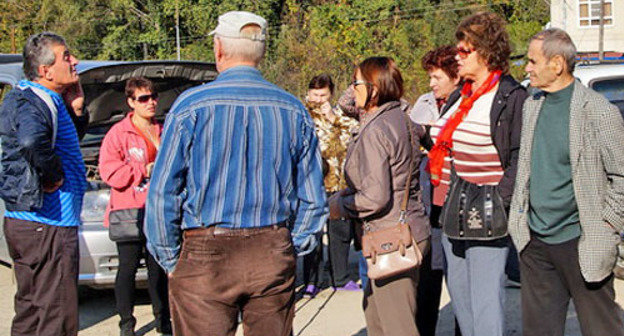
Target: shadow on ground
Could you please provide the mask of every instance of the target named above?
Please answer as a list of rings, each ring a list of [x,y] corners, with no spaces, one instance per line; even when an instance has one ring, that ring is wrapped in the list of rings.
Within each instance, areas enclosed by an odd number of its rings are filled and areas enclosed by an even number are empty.
[[[117,311],[115,305],[115,301],[114,290],[110,289],[95,289],[87,287],[79,287],[79,330],[84,330],[117,315]],[[150,300],[149,295],[146,289],[137,289],[136,305],[150,304]],[[156,325],[152,322],[142,327],[137,331],[137,336],[141,336],[153,329]]]
[[[350,336],[367,336],[367,333],[366,328],[363,328],[356,333]]]

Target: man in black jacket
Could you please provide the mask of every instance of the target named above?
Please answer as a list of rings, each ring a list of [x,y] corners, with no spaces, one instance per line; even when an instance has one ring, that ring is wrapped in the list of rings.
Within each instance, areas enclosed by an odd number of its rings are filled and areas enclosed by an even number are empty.
[[[15,315],[11,329],[11,336],[32,335],[77,335],[78,325],[78,305],[77,290],[78,268],[78,230],[82,200],[86,186],[84,164],[80,151],[75,123],[83,130],[89,118],[83,111],[84,96],[79,84],[76,68],[78,61],[67,48],[65,41],[61,36],[47,32],[31,36],[24,47],[24,70],[27,80],[22,81],[6,97],[0,111],[0,197],[5,201],[6,209],[4,223],[5,234],[17,281],[17,292],[15,296]]]

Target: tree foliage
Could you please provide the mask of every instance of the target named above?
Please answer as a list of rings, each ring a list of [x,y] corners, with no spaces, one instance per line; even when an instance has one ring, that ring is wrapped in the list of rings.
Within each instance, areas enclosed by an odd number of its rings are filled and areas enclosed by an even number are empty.
[[[28,36],[39,31],[50,30],[63,35],[79,57],[85,59],[135,60],[142,59],[174,59],[176,55],[176,13],[178,13],[182,59],[212,61],[212,39],[208,34],[216,26],[218,15],[231,10],[245,10],[255,12],[269,21],[269,47],[262,69],[268,78],[297,95],[302,96],[311,77],[322,72],[330,73],[341,90],[351,81],[354,65],[368,56],[381,55],[392,56],[401,69],[406,85],[406,97],[411,101],[427,89],[428,80],[420,65],[420,59],[425,52],[437,46],[455,43],[454,29],[463,17],[477,11],[486,10],[498,12],[506,18],[515,53],[522,56],[526,51],[526,40],[549,20],[549,8],[546,1],[517,0],[218,0],[4,0],[0,4],[0,52],[19,52]],[[517,66],[512,68],[512,73],[520,77],[523,71]]]

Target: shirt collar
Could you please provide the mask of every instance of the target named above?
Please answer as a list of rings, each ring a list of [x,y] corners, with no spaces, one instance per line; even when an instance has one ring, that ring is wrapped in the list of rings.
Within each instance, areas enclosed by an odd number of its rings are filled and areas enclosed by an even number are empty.
[[[238,78],[239,77],[256,77],[259,79],[263,78],[261,72],[256,68],[250,66],[246,66],[240,65],[242,66],[235,66],[227,69],[219,74],[217,77],[218,80]]]

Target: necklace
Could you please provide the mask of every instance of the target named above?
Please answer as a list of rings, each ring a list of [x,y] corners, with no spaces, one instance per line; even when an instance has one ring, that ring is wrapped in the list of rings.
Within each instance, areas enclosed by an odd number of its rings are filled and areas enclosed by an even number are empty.
[[[133,120],[132,121],[135,126],[143,135],[147,137],[150,142],[154,145],[157,150],[159,150],[160,143],[158,135],[154,135],[154,134],[151,130],[153,124],[149,120],[147,126],[139,126],[137,121]]]
[[[150,125],[145,128],[140,128],[149,139],[156,148],[158,151],[159,149],[160,143],[158,137],[153,135],[152,131],[150,129],[152,128],[151,125]]]

